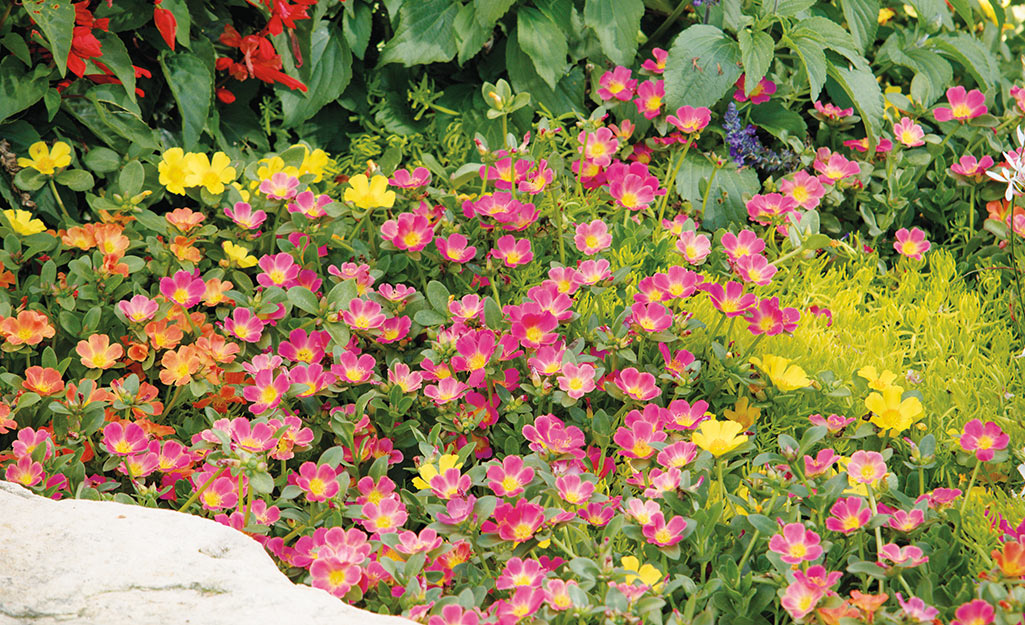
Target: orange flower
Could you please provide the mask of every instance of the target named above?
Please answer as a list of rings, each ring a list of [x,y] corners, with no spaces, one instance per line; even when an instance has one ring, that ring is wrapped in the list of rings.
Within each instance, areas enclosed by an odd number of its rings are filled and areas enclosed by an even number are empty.
[[[98,249],[106,256],[115,256],[118,258],[122,257],[129,246],[130,242],[128,238],[122,234],[123,229],[121,226],[113,224],[102,224],[93,226],[92,234]]]
[[[833,608],[819,608],[816,611],[821,620],[824,625],[840,625],[841,619],[860,619],[861,613],[857,609],[846,603]]]
[[[9,418],[12,411],[11,406],[4,402],[0,402],[0,434],[5,434],[10,431],[17,428],[18,426],[17,422]]]
[[[1025,577],[1025,543],[1020,542],[1008,542],[1004,544],[1001,550],[992,550],[991,555],[1005,577],[1012,578],[1018,578]]]
[[[45,397],[45,396],[54,395],[60,393],[64,390],[64,383],[58,370],[51,368],[45,368],[38,366],[32,366],[25,370],[25,382],[22,384],[24,389]]]
[[[136,418],[135,423],[141,427],[148,437],[158,439],[171,435],[174,435],[176,432],[175,428],[171,426],[162,425],[155,423],[148,419],[144,418]]]
[[[88,224],[82,227],[77,226],[69,229],[61,235],[61,239],[64,245],[68,247],[75,247],[84,250],[88,250],[96,246],[96,242],[93,233],[94,224]]]
[[[122,346],[116,343],[111,346],[109,337],[105,334],[94,334],[89,337],[88,341],[84,340],[79,342],[76,349],[81,358],[82,364],[88,368],[107,369],[115,365],[117,360],[125,354]]]
[[[166,320],[149,322],[144,328],[144,330],[154,349],[174,349],[179,343],[183,337],[183,331],[180,325],[175,324],[170,326]]]
[[[7,289],[15,283],[15,277],[12,271],[6,270],[2,261],[0,261],[0,288]]]
[[[199,225],[205,219],[205,215],[201,213],[195,212],[188,208],[178,208],[165,215],[166,221],[185,235],[191,230]]]
[[[173,241],[169,246],[170,251],[181,261],[186,261],[194,263],[198,263],[202,259],[202,255],[199,249],[193,246],[194,240],[183,236],[176,236]]]
[[[214,307],[221,304],[232,305],[233,301],[225,298],[225,293],[233,288],[233,283],[229,281],[222,281],[216,278],[212,278],[206,281],[206,290],[203,299],[203,304],[209,307]]]
[[[193,345],[182,346],[178,351],[166,351],[161,361],[163,367],[159,376],[161,381],[167,385],[182,386],[192,381],[192,375],[199,370],[201,364]]]
[[[134,341],[132,336],[122,336],[120,341],[128,347],[127,352],[128,357],[135,361],[140,362],[145,361],[149,353],[149,346],[145,343],[141,343]]]
[[[865,612],[868,618],[868,622],[871,623],[874,617],[874,612],[878,610],[888,599],[888,595],[884,593],[876,595],[865,594],[857,590],[852,590],[850,594],[850,603],[856,606],[864,612]]]
[[[45,338],[53,337],[55,333],[55,328],[49,324],[47,315],[29,310],[24,310],[15,317],[9,317],[0,321],[0,333],[8,343],[15,346],[24,344],[29,345],[37,345]]]
[[[196,344],[199,356],[202,360],[206,361],[209,366],[216,364],[227,364],[233,362],[236,354],[241,350],[238,344],[228,341],[221,335],[214,334],[208,337],[202,337],[197,340]]]
[[[98,274],[106,276],[113,275],[119,275],[127,277],[129,273],[129,266],[125,263],[119,262],[122,257],[118,255],[105,255],[103,264],[101,266],[98,270]]]

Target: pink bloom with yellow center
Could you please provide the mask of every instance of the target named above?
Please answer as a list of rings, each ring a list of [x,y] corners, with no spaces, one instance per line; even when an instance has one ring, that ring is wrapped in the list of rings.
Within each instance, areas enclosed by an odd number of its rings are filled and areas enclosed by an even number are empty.
[[[950,168],[953,173],[968,179],[972,179],[977,182],[982,180],[987,170],[994,165],[993,159],[988,155],[978,159],[971,155],[963,155]]]
[[[284,252],[273,255],[264,255],[259,261],[259,267],[264,271],[257,276],[257,282],[262,286],[269,287],[274,286],[286,289],[293,286],[301,268],[289,253]]]
[[[584,435],[581,429],[575,426],[567,426],[557,417],[550,414],[537,417],[533,423],[523,426],[523,435],[530,443],[529,448],[537,453],[557,455],[570,454],[582,459],[585,455],[582,449],[585,443]]]
[[[637,97],[634,101],[639,113],[649,120],[656,118],[661,112],[663,104],[663,99],[665,95],[664,84],[663,80],[648,80],[639,86],[637,90]]]
[[[45,476],[43,465],[39,462],[34,461],[28,454],[19,458],[17,462],[9,464],[5,470],[4,479],[7,481],[20,484],[26,487],[31,487],[40,483]]]
[[[647,332],[660,332],[671,328],[673,324],[673,316],[665,306],[657,302],[652,302],[648,304],[636,303],[631,308],[631,314],[628,320],[631,324],[638,326],[643,330]]]
[[[646,372],[641,372],[633,367],[629,367],[620,371],[615,378],[615,384],[624,394],[633,399],[639,401],[649,401],[660,395],[661,391],[656,384],[655,376]]]
[[[992,605],[981,599],[976,599],[961,605],[955,612],[955,620],[951,621],[951,625],[988,625],[994,622],[994,617],[995,611]]]
[[[232,311],[231,316],[225,318],[223,325],[224,331],[228,334],[243,341],[251,343],[255,343],[259,341],[262,335],[265,323],[248,308],[237,308]]]
[[[925,234],[921,229],[914,227],[910,231],[906,228],[899,229],[895,234],[896,240],[894,244],[894,249],[902,255],[917,260],[921,260],[924,253],[930,249],[931,243],[925,239]]]
[[[511,455],[505,457],[500,464],[489,466],[487,472],[488,486],[498,497],[513,497],[522,493],[525,487],[533,480],[535,473],[532,468],[525,466],[520,456]]]
[[[130,322],[137,323],[141,323],[151,320],[158,310],[158,304],[153,300],[143,295],[135,295],[129,300],[123,300],[118,303],[118,308]]]
[[[585,255],[594,255],[606,249],[611,245],[612,237],[604,221],[597,219],[589,223],[581,223],[576,225],[575,230],[574,242],[578,250]]]
[[[852,455],[847,467],[847,471],[850,479],[858,483],[865,484],[871,484],[885,477],[887,473],[887,468],[883,456],[879,452],[859,450]]]
[[[584,480],[578,474],[562,475],[556,479],[555,484],[556,490],[560,498],[567,503],[577,506],[581,506],[587,503],[595,491],[595,483]]]
[[[883,546],[878,553],[878,559],[880,564],[885,567],[884,561],[888,561],[901,568],[911,568],[919,566],[929,561],[929,559],[919,547],[912,545],[900,547],[892,542]]]
[[[744,282],[751,283],[763,286],[770,283],[773,276],[777,273],[777,269],[774,265],[770,264],[766,258],[760,254],[742,256],[734,265],[734,269],[736,273]]]
[[[833,184],[851,176],[858,175],[861,171],[860,165],[857,162],[849,160],[841,154],[837,153],[832,153],[825,156],[819,155],[813,163],[813,169],[819,173],[819,180],[824,184]]]
[[[796,329],[801,314],[796,308],[790,307],[780,308],[778,298],[774,296],[772,298],[764,299],[759,302],[757,306],[751,308],[744,319],[749,325],[748,330],[756,335],[764,334],[768,336],[774,336],[784,332],[791,333]]]
[[[995,422],[988,422],[984,424],[978,419],[973,419],[966,424],[959,441],[963,450],[974,453],[977,459],[982,462],[992,461],[996,451],[1006,449],[1009,443],[1009,437]]]
[[[266,211],[260,210],[253,211],[251,205],[246,202],[236,202],[234,206],[225,208],[224,213],[237,225],[245,229],[250,230],[259,228],[267,219]]]
[[[652,51],[653,59],[646,59],[642,65],[642,69],[649,71],[656,74],[662,74],[664,71],[668,57],[668,51],[660,48],[654,48]]]
[[[738,102],[745,102],[750,100],[752,104],[758,104],[766,102],[770,100],[772,95],[777,91],[777,87],[775,83],[768,79],[763,77],[750,93],[746,95],[745,82],[746,75],[742,74],[738,79],[735,84],[737,88],[732,97]]]
[[[621,66],[617,66],[614,70],[605,72],[599,80],[599,89],[597,93],[602,100],[607,100],[616,99],[622,101],[628,101],[633,95],[638,83],[637,79],[631,79],[631,69]]]
[[[246,386],[243,390],[243,398],[251,403],[250,410],[254,415],[259,415],[274,409],[278,406],[290,388],[290,382],[286,372],[275,376],[272,369],[264,369],[255,374],[253,384]]]
[[[369,502],[364,504],[361,510],[363,518],[361,522],[365,530],[373,535],[395,532],[402,527],[408,518],[408,514],[405,507],[397,497],[389,497],[376,504]]]
[[[693,107],[686,105],[677,109],[676,114],[667,116],[666,121],[682,132],[687,133],[697,133],[704,129],[708,124],[710,120],[710,109],[703,107]]]
[[[811,530],[807,530],[802,523],[789,523],[782,528],[782,532],[774,535],[770,538],[769,545],[770,550],[780,555],[783,562],[794,565],[798,564],[804,561],[813,561],[819,558],[823,552],[818,534]]]
[[[642,532],[648,542],[660,547],[670,547],[683,540],[688,528],[689,522],[679,515],[675,516],[667,523],[662,512],[655,513],[650,522],[642,527]]]
[[[956,120],[962,123],[987,113],[988,109],[985,103],[985,95],[976,88],[969,92],[962,86],[947,88],[946,95],[950,107],[937,107],[933,112],[935,119],[940,122]]]
[[[824,104],[818,100],[813,103],[815,111],[824,119],[834,121],[840,121],[853,114],[853,108],[842,109],[831,103]]]
[[[794,198],[777,193],[756,194],[746,203],[749,219],[761,225],[767,226],[789,213],[795,212],[798,204]]]
[[[924,145],[924,131],[921,126],[915,123],[909,117],[902,117],[900,121],[894,124],[893,131],[895,137],[900,143],[906,147],[916,147]]]
[[[394,172],[392,178],[388,181],[391,186],[407,189],[420,187],[428,185],[431,180],[431,173],[426,167],[417,167],[411,172],[406,169],[399,169]]]
[[[820,600],[825,596],[825,592],[820,588],[796,581],[788,585],[780,602],[781,605],[795,621],[800,622],[814,610]]]
[[[501,503],[494,510],[494,521],[493,525],[499,536],[503,540],[519,543],[531,539],[544,522],[544,508],[537,504],[532,503],[524,499],[518,499],[515,504]]]
[[[395,219],[385,221],[381,226],[380,233],[382,238],[394,245],[397,249],[415,252],[421,250],[434,239],[434,228],[425,217],[411,213],[402,213]]]
[[[811,210],[817,207],[825,194],[825,190],[818,178],[802,170],[791,177],[780,182],[780,189],[784,195],[790,198],[799,206],[807,210]]]
[[[531,249],[531,244],[529,239],[516,239],[511,235],[504,235],[497,240],[496,247],[490,252],[493,256],[501,260],[507,268],[512,268],[530,263],[533,259],[533,253]]]
[[[318,502],[330,500],[339,493],[339,485],[336,479],[335,469],[327,465],[317,465],[312,462],[305,462],[300,467],[296,484],[305,494],[307,501]]]
[[[560,388],[572,399],[578,399],[595,389],[595,384],[594,379],[595,369],[592,364],[585,363],[579,364],[567,363],[562,366],[561,374],[556,380]]]
[[[161,294],[169,300],[187,309],[193,307],[199,303],[206,291],[206,284],[201,278],[195,277],[193,273],[182,271],[178,271],[171,277],[160,278],[159,284]]]
[[[468,262],[474,258],[477,252],[477,248],[473,246],[468,246],[468,240],[464,235],[457,233],[452,233],[448,238],[440,237],[435,238],[434,243],[438,250],[445,259],[457,263],[464,263]]]
[[[711,242],[708,237],[693,230],[689,230],[682,233],[676,243],[676,249],[690,265],[700,265],[710,253],[711,249]]]
[[[316,219],[327,215],[325,208],[334,202],[327,194],[315,194],[311,191],[307,190],[295,195],[294,202],[290,202],[287,206],[288,213],[299,213],[310,219]]]
[[[578,136],[579,147],[578,151],[582,152],[587,160],[600,168],[609,166],[618,148],[619,144],[612,131],[608,128],[602,127],[591,133],[581,132]]]
[[[299,183],[299,179],[283,172],[277,172],[271,176],[271,178],[262,180],[259,186],[259,191],[264,194],[270,199],[285,200],[295,197]]]
[[[728,317],[743,316],[758,303],[758,297],[752,293],[744,293],[744,284],[737,282],[729,282],[724,286],[716,282],[703,283],[699,288],[707,293],[714,307]]]
[[[644,420],[633,422],[631,427],[619,427],[613,436],[613,440],[621,449],[619,453],[627,458],[644,459],[653,456],[657,451],[651,443],[660,443],[666,441],[667,435],[658,425]]]
[[[721,242],[727,255],[731,261],[735,262],[746,256],[758,254],[765,249],[765,241],[758,237],[757,234],[749,230],[742,230],[738,235],[728,232],[722,235]]]

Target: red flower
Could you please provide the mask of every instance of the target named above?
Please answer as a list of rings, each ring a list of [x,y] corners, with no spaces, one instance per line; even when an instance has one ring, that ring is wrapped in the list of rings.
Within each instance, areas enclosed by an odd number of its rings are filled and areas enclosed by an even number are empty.
[[[273,45],[267,38],[257,35],[241,36],[235,28],[228,24],[219,39],[222,44],[239,49],[243,54],[243,63],[238,63],[228,57],[222,57],[217,60],[216,66],[218,70],[226,70],[239,81],[252,77],[271,84],[280,83],[294,90],[308,91],[306,85],[282,72],[282,62]]]
[[[85,0],[74,4],[75,10],[75,26],[73,33],[72,45],[67,62],[67,68],[81,78],[85,73],[87,60],[102,56],[101,44],[98,39],[94,36],[92,31],[96,29],[104,31],[108,30],[108,18],[96,19],[88,8],[89,0]]]
[[[168,47],[173,51],[175,50],[177,24],[176,19],[171,11],[159,7],[161,0],[154,0],[154,23]]]

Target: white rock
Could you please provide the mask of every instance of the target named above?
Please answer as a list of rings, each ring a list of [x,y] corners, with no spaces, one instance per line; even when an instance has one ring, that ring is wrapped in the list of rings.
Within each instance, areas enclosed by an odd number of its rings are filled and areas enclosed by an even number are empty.
[[[80,500],[55,501],[35,495],[18,485],[0,481],[0,624],[177,625],[275,625],[308,624],[409,625],[412,621],[355,609],[324,591],[293,583],[281,573],[261,546],[246,535],[210,520],[165,509],[154,509],[117,503]]]

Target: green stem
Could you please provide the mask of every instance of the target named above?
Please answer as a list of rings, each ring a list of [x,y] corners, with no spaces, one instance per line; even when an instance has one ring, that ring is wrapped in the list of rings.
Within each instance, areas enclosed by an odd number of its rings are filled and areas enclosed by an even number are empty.
[[[500,296],[497,287],[496,283],[498,275],[496,273],[489,281],[494,299],[499,308],[502,306]]]
[[[194,503],[195,503],[202,494],[213,482],[217,478],[227,469],[222,468],[213,473],[199,489],[193,493],[179,509],[179,512],[185,512]]]
[[[967,487],[963,495],[962,503],[959,509],[959,527],[963,519],[963,517],[972,488],[977,478],[978,473],[981,467],[982,462],[978,458],[972,473]]]
[[[743,569],[752,551],[754,546],[760,538],[760,530],[755,529],[750,541],[743,554],[738,566],[738,573],[737,584],[740,584],[743,574]]]
[[[678,162],[673,166],[672,160],[670,160],[670,166],[667,170],[667,173],[672,172],[670,176],[664,181],[662,186],[666,193],[661,200],[657,225],[660,225],[664,217],[665,211],[670,193],[670,186],[675,180],[691,146],[698,139],[698,135],[689,139],[684,147]]]
[[[969,233],[966,237],[966,241],[974,234],[975,208],[975,196],[977,185],[972,185],[970,190],[969,199],[969,218],[968,223],[969,229]]]
[[[692,4],[691,0],[680,0],[680,1],[674,10],[666,18],[648,39],[649,43],[658,41],[659,37],[672,26],[686,8]]]
[[[290,532],[283,537],[283,542],[286,542],[304,530],[314,526],[319,521],[331,510],[326,505],[324,508],[313,516],[305,523],[297,526]]]
[[[557,205],[557,203],[552,194],[549,194],[549,200],[551,204],[553,213],[556,217],[556,222],[558,231],[559,253],[560,264],[564,266],[566,261],[565,256],[565,232],[564,219],[562,213]]]
[[[765,334],[759,334],[752,342],[749,346],[744,355],[744,356],[738,361],[742,363],[747,362],[747,360],[751,355],[754,351],[755,348],[759,343],[765,336]]]
[[[183,389],[184,389],[184,385],[177,385],[173,394],[170,401],[164,411],[165,416],[166,415],[170,414],[170,409],[175,406]]]
[[[59,194],[53,177],[50,177],[48,183],[54,197],[59,207],[67,225],[73,223],[67,210]]]
[[[585,137],[584,141],[578,162],[578,169],[576,183],[576,195],[581,198],[583,197],[582,179],[583,167],[583,163],[585,159],[587,146],[590,136],[585,123],[584,130]]]
[[[712,188],[712,184],[717,174],[721,167],[717,165],[708,180],[706,191],[702,203],[701,216],[701,220],[704,221],[704,218],[708,200],[710,196]]]

